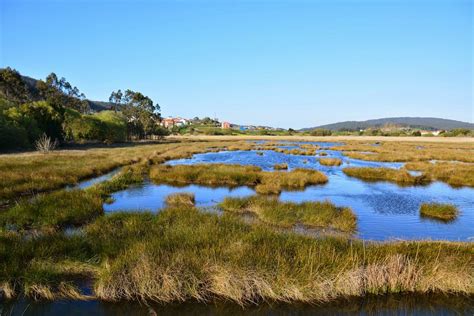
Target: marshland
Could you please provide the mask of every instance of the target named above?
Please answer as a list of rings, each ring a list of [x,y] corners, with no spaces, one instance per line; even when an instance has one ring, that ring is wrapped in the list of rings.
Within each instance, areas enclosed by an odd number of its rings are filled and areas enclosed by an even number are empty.
[[[381,142],[375,147],[362,140],[333,142],[286,140],[211,140],[168,138],[160,143],[138,144],[122,149],[118,147],[58,150],[47,154],[23,153],[0,156],[2,175],[2,209],[0,219],[1,288],[2,300],[13,309],[24,300],[32,300],[34,308],[40,308],[37,302],[69,300],[115,304],[131,301],[166,304],[235,304],[247,310],[268,304],[314,304],[324,308],[342,299],[414,294],[426,297],[433,295],[455,295],[452,299],[468,300],[474,294],[474,193],[469,175],[453,187],[449,176],[443,178],[426,168],[415,174],[409,164],[444,164],[449,150],[456,151],[458,160],[448,161],[457,174],[456,165],[463,170],[471,168],[468,155],[474,147],[473,143],[437,144],[399,142],[406,152],[429,148],[430,152],[413,161],[395,157],[387,162],[372,154],[360,159],[355,157],[357,152],[367,152],[370,145],[379,153],[392,152],[392,142]],[[309,148],[315,152],[299,154]],[[320,158],[319,152],[327,153],[325,158]]]

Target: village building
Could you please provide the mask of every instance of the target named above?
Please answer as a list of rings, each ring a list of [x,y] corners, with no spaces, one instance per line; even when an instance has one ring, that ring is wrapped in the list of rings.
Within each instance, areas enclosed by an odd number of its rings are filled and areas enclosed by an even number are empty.
[[[180,127],[184,126],[189,124],[191,122],[187,119],[186,119],[179,117],[175,118],[169,117],[168,118],[164,118],[161,122],[161,126],[165,127],[166,128],[171,128],[175,126]]]

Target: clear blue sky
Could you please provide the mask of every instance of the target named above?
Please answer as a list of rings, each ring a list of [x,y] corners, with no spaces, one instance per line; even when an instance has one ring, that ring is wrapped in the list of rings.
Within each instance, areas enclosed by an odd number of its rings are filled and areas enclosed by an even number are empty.
[[[359,120],[392,116],[433,116],[473,122],[472,77],[473,10],[471,1],[450,0],[384,1],[166,1],[45,1],[1,0],[1,44],[0,67],[10,66],[31,77],[43,78],[52,71],[67,78],[92,100],[106,100],[112,90],[129,88],[143,92],[161,105],[163,115],[196,116],[211,116],[237,123],[299,128],[345,120]]]

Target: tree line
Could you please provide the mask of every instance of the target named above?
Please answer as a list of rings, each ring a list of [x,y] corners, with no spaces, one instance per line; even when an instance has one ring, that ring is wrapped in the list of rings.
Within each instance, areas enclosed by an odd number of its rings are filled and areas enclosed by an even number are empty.
[[[43,134],[59,143],[70,142],[98,141],[109,143],[148,138],[154,135],[162,136],[168,132],[158,125],[161,120],[160,111],[160,106],[148,97],[139,92],[128,89],[123,92],[119,90],[112,92],[110,98],[110,109],[99,112],[92,111],[90,106],[91,102],[87,100],[85,95],[63,77],[59,78],[55,73],[51,73],[43,80],[35,80],[24,77],[16,70],[8,67],[0,70],[0,150],[23,148],[30,148]]]

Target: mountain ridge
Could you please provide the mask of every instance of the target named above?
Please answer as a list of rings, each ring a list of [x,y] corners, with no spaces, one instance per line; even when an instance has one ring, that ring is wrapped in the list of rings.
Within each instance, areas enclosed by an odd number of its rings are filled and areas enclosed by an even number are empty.
[[[458,128],[474,129],[474,124],[472,123],[449,119],[430,117],[390,117],[386,118],[373,119],[362,121],[345,121],[321,125],[314,127],[300,129],[303,131],[318,129],[326,129],[335,131],[338,130],[346,130],[353,131],[370,128],[380,128],[389,124],[396,125],[402,127],[416,128],[430,130],[450,130]]]

